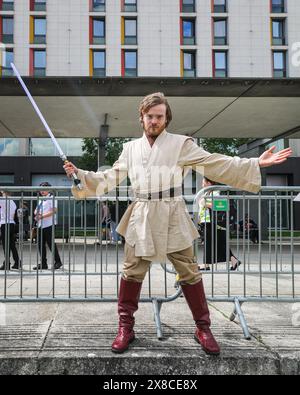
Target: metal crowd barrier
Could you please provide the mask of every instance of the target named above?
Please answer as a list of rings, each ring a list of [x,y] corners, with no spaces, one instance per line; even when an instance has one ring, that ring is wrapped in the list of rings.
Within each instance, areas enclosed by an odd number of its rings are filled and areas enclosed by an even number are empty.
[[[293,200],[300,192],[300,187],[263,187],[260,193],[256,195],[245,193],[226,186],[213,186],[200,191],[194,199],[194,212],[199,209],[199,201],[209,210],[210,216],[204,217],[204,221],[201,226],[202,232],[202,238],[195,243],[195,253],[199,262],[211,262],[203,272],[207,296],[210,301],[219,302],[234,302],[234,310],[230,318],[232,322],[238,315],[246,339],[251,339],[250,334],[242,308],[242,304],[246,302],[288,302],[295,303],[300,302],[300,231],[295,229],[295,219],[299,212],[300,206]],[[235,259],[231,258],[232,254],[239,259],[240,264],[235,271],[231,270]],[[226,253],[225,262],[219,257],[218,252],[225,249]],[[198,215],[193,219],[198,222]]]
[[[18,210],[14,217],[18,217],[16,234],[12,236],[8,230],[8,224],[4,225],[4,244],[5,248],[4,261],[4,270],[0,271],[0,303],[23,302],[117,302],[124,252],[124,240],[114,232],[120,218],[130,203],[128,196],[120,197],[110,196],[80,201],[76,201],[70,193],[70,188],[54,187],[0,187],[0,191],[9,192],[10,196],[1,199],[9,219],[11,202],[15,202]],[[160,317],[160,311],[163,303],[171,302],[181,294],[180,288],[174,287],[175,281],[175,273],[167,269],[166,265],[153,264],[150,268],[143,285],[141,302],[152,303],[158,338],[163,338]],[[56,221],[53,216],[50,225],[52,231],[50,247],[53,252],[57,245],[62,265],[59,269],[55,269],[55,254],[46,247],[48,269],[43,269],[39,245],[43,245],[43,232],[34,232],[36,225],[34,220],[36,211],[41,212],[40,203],[49,200],[53,207],[57,207]],[[21,263],[19,270],[12,269],[14,263],[11,255],[9,261],[8,247],[13,237]],[[39,191],[50,191],[51,196],[46,198],[39,195]],[[108,206],[110,213],[109,217],[104,217]],[[3,251],[0,251],[0,264],[2,261]]]
[[[18,222],[16,235],[11,236],[7,229],[7,224],[4,238],[5,254],[1,250],[0,257],[4,256],[4,270],[0,272],[0,302],[117,302],[124,252],[123,248],[124,242],[114,231],[119,221],[130,202],[128,195],[119,197],[111,196],[81,201],[74,200],[69,188],[39,187],[0,187],[12,195],[2,200],[9,215],[10,201],[16,201]],[[208,265],[211,270],[203,271],[206,291],[208,300],[215,302],[234,302],[234,311],[231,316],[232,321],[238,314],[246,339],[251,337],[242,308],[242,304],[249,301],[262,302],[268,301],[285,302],[300,302],[300,269],[299,265],[300,245],[300,232],[295,231],[295,218],[298,203],[294,202],[295,196],[300,192],[300,188],[265,187],[258,195],[251,195],[223,186],[202,189],[196,196],[184,196],[191,209],[191,214],[197,226],[199,221],[199,201],[211,204],[210,221],[206,218],[202,228],[202,238],[195,242],[195,253],[199,264],[207,262],[208,250],[206,245],[210,237],[210,256],[217,261],[220,240],[224,245],[227,254],[225,260]],[[141,302],[152,303],[158,338],[162,338],[160,311],[163,303],[171,302],[181,295],[181,290],[175,279],[176,273],[169,264],[161,265],[154,263],[151,267],[144,282],[142,293]],[[51,248],[57,245],[62,264],[62,268],[55,269],[55,257],[47,246],[48,269],[33,269],[42,263],[38,246],[43,243],[43,235],[40,231],[33,237],[35,210],[45,198],[38,195],[40,190],[50,190],[52,206],[57,206],[57,225],[52,218],[51,225]],[[22,263],[19,270],[8,270],[10,237],[16,237],[16,246]],[[231,250],[241,262],[236,271],[229,270],[233,263],[230,259]],[[255,237],[252,228],[245,226],[246,214],[256,223]],[[104,218],[108,206],[110,211],[110,217]]]

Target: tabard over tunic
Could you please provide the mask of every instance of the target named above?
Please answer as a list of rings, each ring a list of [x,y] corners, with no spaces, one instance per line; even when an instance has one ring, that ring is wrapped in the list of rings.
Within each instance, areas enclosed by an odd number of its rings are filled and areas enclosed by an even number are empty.
[[[146,200],[150,192],[157,197],[158,192],[181,188],[187,169],[193,168],[212,180],[254,193],[259,192],[261,185],[261,173],[258,159],[248,159],[208,153],[201,148],[189,136],[176,135],[163,131],[151,147],[145,134],[139,139],[124,144],[122,153],[112,168],[103,172],[87,172],[79,169],[78,176],[84,189],[80,191],[73,186],[72,192],[76,199],[81,199],[103,195],[113,189],[129,176],[136,199],[128,208],[118,226],[117,230],[135,250],[135,255],[149,261],[166,262],[167,254],[189,248],[198,236],[198,232],[191,219],[182,196],[171,197],[164,194],[161,200],[157,199]]]

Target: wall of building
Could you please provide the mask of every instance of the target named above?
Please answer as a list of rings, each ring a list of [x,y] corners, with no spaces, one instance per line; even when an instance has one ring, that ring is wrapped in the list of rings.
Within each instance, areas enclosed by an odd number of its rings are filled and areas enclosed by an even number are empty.
[[[299,26],[300,4],[299,0],[289,0],[287,5],[288,15],[288,27],[287,31],[288,43],[289,53],[288,51],[289,59],[289,68],[288,72],[290,77],[299,78],[300,76],[300,41]]]
[[[289,142],[289,146],[291,147],[293,151],[293,155],[299,157],[300,157],[300,140],[298,139],[290,139]]]
[[[179,50],[180,42],[179,5],[177,1],[167,0],[164,1],[158,0],[147,1],[143,0],[138,2],[138,44],[139,66],[139,76],[164,76],[175,77],[180,75],[180,54]]]
[[[17,67],[21,75],[28,76],[29,74],[29,62],[30,64],[29,55],[29,47],[30,29],[29,6],[29,2],[25,1],[15,1],[14,6],[14,60]]]
[[[229,65],[230,63],[229,72],[232,77],[270,77],[272,73],[272,60],[270,48],[270,2],[262,0],[240,0],[235,2],[229,1]]]
[[[0,174],[7,174],[14,175],[14,186],[32,186],[32,175],[37,174],[41,174],[64,175],[65,173],[62,166],[62,162],[59,158],[55,157],[0,157]],[[72,158],[72,157],[68,159],[71,161],[75,161],[79,158]]]
[[[196,0],[196,12],[192,14],[180,14],[180,0],[138,0],[138,13],[121,13],[121,0],[107,0],[105,13],[89,11],[89,0],[75,0],[69,1],[47,0],[47,12],[29,12],[29,0],[15,1],[15,11],[0,11],[0,15],[14,15],[15,22],[14,45],[8,44],[7,47],[14,47],[15,63],[23,75],[30,75],[29,56],[30,48],[47,48],[47,76],[90,76],[90,49],[106,49],[106,76],[120,76],[122,68],[121,63],[121,49],[129,48],[121,45],[121,16],[136,16],[138,21],[138,46],[129,46],[138,50],[138,76],[158,76],[181,77],[181,49],[196,50],[197,77],[213,77],[212,49],[228,49],[228,77],[272,77],[271,17],[270,0],[241,0],[228,2],[228,13],[222,15],[228,19],[228,46],[213,46],[212,37],[212,18],[221,16],[212,12],[210,0]],[[282,16],[286,18],[288,44],[281,48],[288,52],[288,77],[300,77],[300,67],[295,58],[300,62],[300,41],[299,34],[300,2],[296,0],[287,0],[287,13]],[[47,45],[29,45],[30,27],[30,16],[47,16]],[[106,16],[106,45],[89,45],[89,19],[93,16]],[[189,17],[196,18],[196,46],[180,45],[180,17]],[[294,55],[298,48],[299,56]]]

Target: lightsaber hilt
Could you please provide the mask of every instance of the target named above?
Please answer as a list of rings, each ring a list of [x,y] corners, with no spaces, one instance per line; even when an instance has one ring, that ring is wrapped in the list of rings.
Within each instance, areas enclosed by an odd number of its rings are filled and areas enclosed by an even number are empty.
[[[74,184],[79,190],[82,190],[83,189],[81,183],[80,179],[79,179],[75,173],[74,173],[70,176],[72,176]],[[64,164],[68,164],[69,162],[67,158],[65,157],[67,156],[62,156],[61,159],[63,160]]]

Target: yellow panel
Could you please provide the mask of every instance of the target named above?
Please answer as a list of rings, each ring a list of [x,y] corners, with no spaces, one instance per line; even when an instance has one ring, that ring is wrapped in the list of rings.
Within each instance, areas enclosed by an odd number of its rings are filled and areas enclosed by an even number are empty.
[[[181,63],[180,68],[180,72],[182,78],[184,75],[184,54],[182,50],[181,51],[180,60]]]
[[[32,16],[30,16],[30,36],[29,40],[30,44],[33,44],[34,42],[34,17]]]
[[[121,45],[124,45],[125,41],[125,21],[124,17],[121,17]]]
[[[90,57],[90,63],[89,61],[90,65],[90,76],[93,76],[93,50],[90,49],[90,54],[89,59]]]

